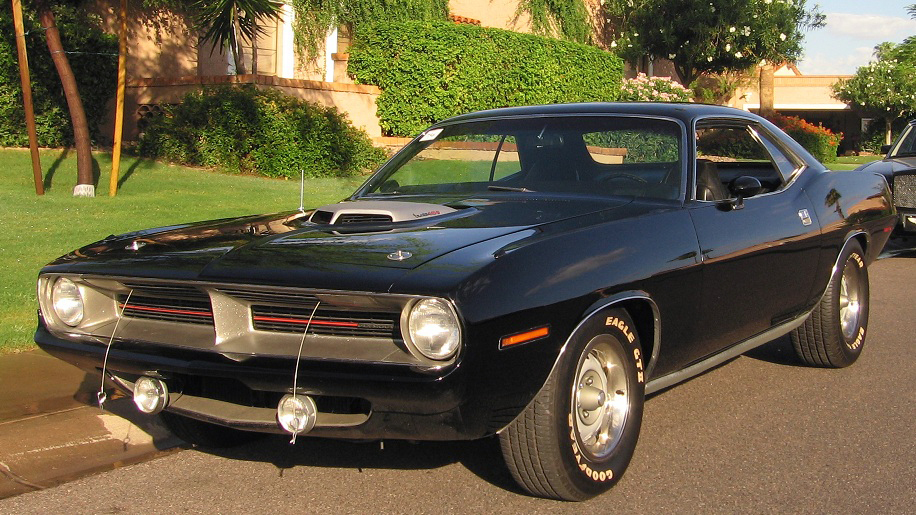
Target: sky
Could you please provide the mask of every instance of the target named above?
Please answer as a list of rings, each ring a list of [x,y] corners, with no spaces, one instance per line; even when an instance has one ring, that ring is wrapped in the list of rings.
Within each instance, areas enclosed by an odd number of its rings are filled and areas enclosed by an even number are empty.
[[[885,41],[900,43],[908,36],[916,35],[916,21],[909,16],[906,6],[914,4],[916,0],[806,0],[806,6],[819,5],[820,11],[826,15],[826,26],[805,33],[804,56],[796,65],[804,75],[854,74],[858,66],[866,65],[873,57],[874,46]]]

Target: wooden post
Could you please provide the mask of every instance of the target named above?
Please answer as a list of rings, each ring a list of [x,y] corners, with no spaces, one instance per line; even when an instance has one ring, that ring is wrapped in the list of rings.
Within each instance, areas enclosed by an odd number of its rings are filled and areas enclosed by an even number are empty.
[[[24,108],[28,135],[36,194],[44,195],[43,177],[38,150],[37,138],[29,71],[21,6],[21,0],[12,0],[12,6],[19,65]]]
[[[121,151],[126,83],[127,25],[127,9],[126,0],[120,0],[120,22],[119,45],[118,72],[117,91],[115,113],[115,124],[113,138],[113,151],[109,196],[116,196],[118,187]]]

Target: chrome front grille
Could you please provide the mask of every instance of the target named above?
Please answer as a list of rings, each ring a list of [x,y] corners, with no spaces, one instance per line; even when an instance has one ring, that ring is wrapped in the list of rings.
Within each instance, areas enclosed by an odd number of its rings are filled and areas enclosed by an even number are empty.
[[[899,174],[894,176],[893,193],[895,207],[916,208],[916,174]]]
[[[366,313],[328,310],[322,309],[317,310],[312,318],[312,309],[291,308],[286,306],[272,306],[252,305],[251,310],[253,327],[257,330],[302,333],[308,325],[310,334],[356,337],[396,338],[395,329],[399,314],[395,313]]]
[[[213,311],[209,296],[206,292],[190,286],[171,284],[134,283],[124,282],[123,286],[130,289],[130,294],[116,294],[119,312],[126,317],[153,320],[206,325],[213,325]]]
[[[131,342],[150,345],[150,350],[159,345],[217,353],[229,360],[243,361],[256,356],[393,364],[439,368],[444,363],[432,361],[412,351],[403,339],[400,326],[402,314],[418,297],[409,295],[319,290],[301,288],[106,276],[71,275],[83,293],[86,315],[78,327],[68,327],[53,317],[45,317],[49,330],[56,335],[68,338],[84,338],[93,342]],[[45,274],[38,279],[44,308],[58,274]],[[305,341],[302,334],[314,310],[314,316]],[[117,323],[123,313],[123,323]]]
[[[200,299],[151,297],[133,294],[129,295],[117,295],[118,309],[126,317],[195,324],[213,325],[213,313],[209,298]]]

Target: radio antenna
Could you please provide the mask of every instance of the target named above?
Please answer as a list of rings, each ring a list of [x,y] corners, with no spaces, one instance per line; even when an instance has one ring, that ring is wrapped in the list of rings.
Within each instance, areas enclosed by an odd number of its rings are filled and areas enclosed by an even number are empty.
[[[304,207],[304,170],[300,168],[300,196],[299,211],[303,213],[305,212]]]

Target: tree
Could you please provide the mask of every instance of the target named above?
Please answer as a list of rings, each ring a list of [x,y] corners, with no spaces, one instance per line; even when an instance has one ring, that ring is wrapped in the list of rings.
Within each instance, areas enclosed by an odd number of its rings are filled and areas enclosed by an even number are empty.
[[[217,47],[229,49],[237,74],[245,74],[246,70],[242,58],[241,41],[246,40],[254,44],[257,36],[264,32],[262,21],[280,18],[282,4],[274,0],[195,0],[191,5],[191,12],[195,12],[194,19],[197,30],[204,31],[199,42],[203,43],[211,42],[211,54]]]
[[[45,31],[47,46],[61,82],[70,114],[77,157],[77,183],[73,192],[74,196],[84,196],[93,197],[95,193],[91,151],[91,140],[88,123],[74,74],[64,49],[59,30],[56,24],[54,13],[48,0],[35,0],[35,7],[38,13],[40,22]]]
[[[899,118],[916,114],[916,61],[913,57],[912,49],[908,44],[897,45],[886,42],[875,47],[875,60],[864,66],[858,68],[852,79],[834,84],[834,96],[840,100],[865,111],[884,118],[885,122],[885,143],[890,145],[892,138],[892,122]]]
[[[606,0],[604,4],[610,32],[611,44],[623,57],[632,61],[646,55],[670,59],[682,83],[689,86],[701,75],[746,70],[763,62],[793,62],[802,54],[803,31],[823,26],[824,18],[817,6],[807,10],[805,0],[712,0],[700,3],[692,0]]]

